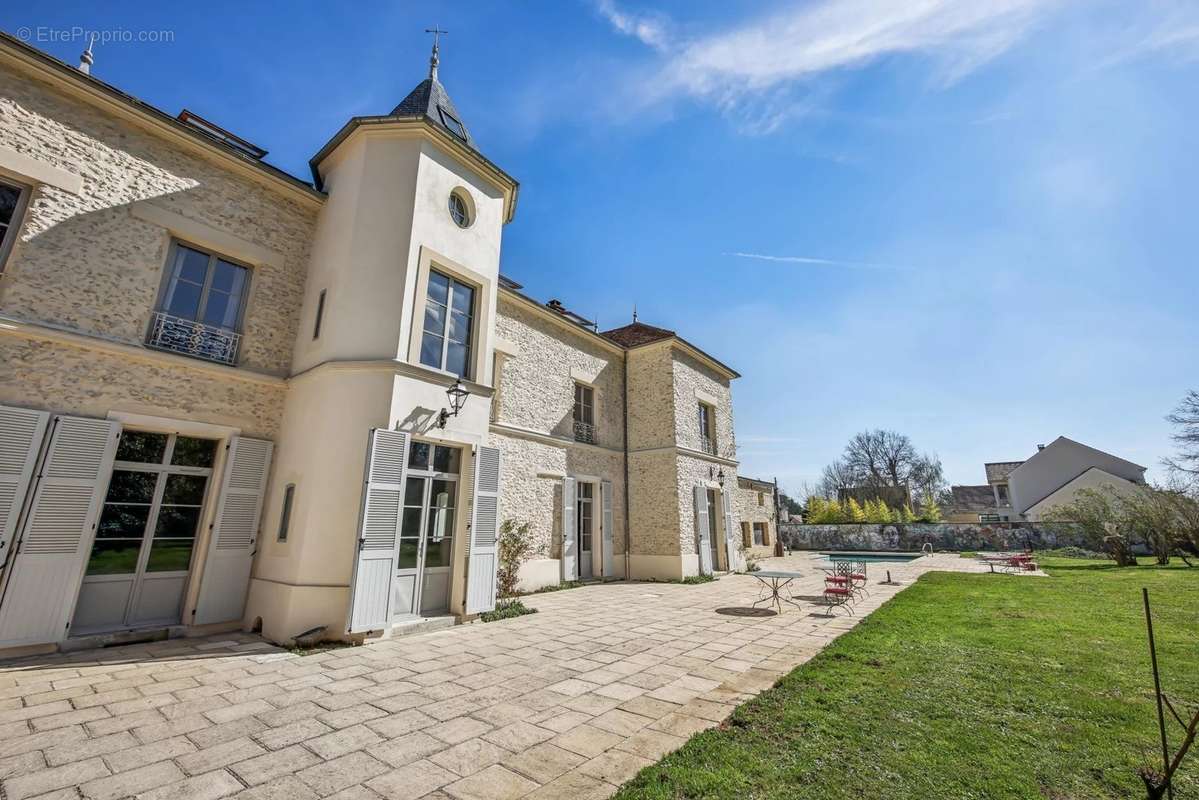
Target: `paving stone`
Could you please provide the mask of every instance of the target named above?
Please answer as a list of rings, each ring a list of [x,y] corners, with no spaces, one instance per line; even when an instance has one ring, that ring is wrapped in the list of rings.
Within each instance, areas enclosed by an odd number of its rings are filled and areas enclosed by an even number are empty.
[[[604,713],[593,719],[589,724],[600,729],[623,736],[630,736],[656,720],[616,708]]]
[[[360,750],[299,771],[295,775],[323,797],[370,779],[388,771],[390,767]]]
[[[310,718],[296,721],[290,724],[275,728],[266,729],[256,734],[254,738],[268,749],[276,750],[329,733],[333,730],[316,719]]]
[[[458,800],[513,800],[523,797],[538,788],[537,784],[522,776],[495,764],[475,774],[445,786],[442,791]]]
[[[305,746],[324,759],[331,760],[352,752],[383,741],[381,737],[370,729],[363,725],[357,725],[307,740]]]
[[[35,772],[5,780],[3,787],[7,800],[21,800],[68,787],[72,787],[111,774],[101,759],[97,757]]]
[[[586,757],[561,748],[549,742],[544,742],[510,755],[501,762],[503,766],[520,773],[540,784],[548,783],[585,761]]]
[[[134,748],[140,743],[126,730],[117,733],[80,741],[72,741],[56,745],[45,750],[46,761],[51,767],[85,759]]]
[[[614,785],[620,785],[631,779],[641,769],[654,763],[653,760],[629,752],[618,750],[609,750],[579,766],[576,771]]]
[[[415,732],[404,736],[372,746],[367,749],[368,753],[394,767],[400,767],[412,762],[429,756],[447,748],[446,743],[423,732]]]
[[[556,745],[572,752],[591,758],[619,744],[624,738],[594,727],[589,724],[583,724],[555,737],[551,741]]]
[[[627,751],[651,760],[657,760],[679,748],[688,740],[684,737],[676,736],[665,732],[647,728],[624,740],[616,749]]]
[[[417,709],[413,708],[365,722],[367,727],[386,738],[394,738],[437,724],[437,721]]]
[[[622,703],[618,708],[633,713],[657,719],[679,710],[681,705],[645,696],[641,696]]]
[[[234,721],[211,726],[186,735],[201,749],[207,748],[219,743],[247,736],[252,736],[266,729],[265,725],[254,717],[245,717]]]
[[[350,707],[322,714],[316,718],[333,728],[344,728],[359,724],[385,716],[387,712],[373,705],[362,703]]]
[[[706,729],[716,726],[716,722],[675,712],[654,722],[649,727],[675,735],[687,738]]]
[[[84,724],[84,728],[93,736],[99,736],[126,730],[130,730],[162,722],[166,719],[155,709],[149,709],[119,716],[91,721]]]
[[[205,717],[198,715],[190,715],[132,729],[132,733],[143,743],[148,743],[175,736],[188,734],[213,726]]]
[[[182,780],[185,776],[176,765],[169,761],[162,761],[157,763],[83,783],[79,788],[84,797],[94,800],[116,800],[149,791]]]
[[[138,795],[136,800],[216,800],[242,791],[245,786],[226,770],[218,770],[213,772],[182,780]]]
[[[246,717],[262,713],[272,712],[276,709],[264,700],[259,699],[215,709],[203,714],[214,723],[220,724],[234,721]]]
[[[293,774],[320,762],[320,758],[298,744],[277,751],[268,753],[233,765],[230,769],[248,785],[253,786],[263,783],[287,774]]]
[[[468,717],[460,717],[434,725],[425,729],[426,733],[453,745],[481,735],[491,730],[492,726],[487,723]]]
[[[76,710],[54,715],[34,717],[30,721],[35,731],[46,731],[112,717],[106,707],[96,707]],[[42,708],[46,706],[39,706],[35,708]]]
[[[380,800],[380,796],[374,791],[362,784],[358,784],[346,788],[328,796],[327,800]]]
[[[525,722],[517,722],[484,735],[484,739],[513,751],[523,750],[545,741],[554,737],[556,732]]]
[[[260,745],[248,738],[240,738],[217,744],[209,748],[198,750],[176,758],[176,762],[188,775],[197,776],[263,754],[267,751]]]
[[[47,766],[47,762],[42,753],[36,750],[0,759],[0,781],[41,770]]]
[[[236,795],[237,800],[317,800],[317,794],[308,786],[295,776],[288,774],[272,780],[255,787],[247,789]]]
[[[459,779],[459,776],[430,761],[422,759],[367,781],[365,785],[386,800],[413,800],[424,797],[442,787]]]
[[[102,756],[112,772],[117,773],[190,753],[196,751],[196,746],[184,736],[177,736],[109,753]]]
[[[69,744],[85,739],[86,735],[81,727],[76,726],[69,728],[33,734],[28,733],[28,727],[24,736],[16,736],[0,741],[0,757],[5,757],[22,754],[27,752],[49,748],[62,744]]]
[[[429,760],[461,776],[471,775],[488,766],[499,763],[510,755],[511,751],[476,737],[429,756]]]

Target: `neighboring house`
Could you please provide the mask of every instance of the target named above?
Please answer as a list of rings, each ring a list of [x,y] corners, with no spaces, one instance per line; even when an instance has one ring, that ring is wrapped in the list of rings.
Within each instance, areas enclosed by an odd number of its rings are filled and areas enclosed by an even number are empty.
[[[747,550],[750,555],[758,558],[767,557],[773,554],[778,521],[777,487],[776,483],[738,475],[737,489],[734,495],[734,506],[740,526],[740,542]]]
[[[1026,461],[991,462],[984,465],[988,481],[986,485],[952,487],[954,504],[947,512],[947,521],[964,522],[997,522],[1042,521],[1052,508],[1072,502],[1079,490],[1085,488],[1123,490],[1145,484],[1144,467],[1062,436],[1047,445],[1039,445],[1036,453]]]
[[[517,182],[483,155],[437,77],[436,49],[426,78],[389,115],[353,118],[311,159],[312,184],[263,163],[263,150],[195,116],[174,118],[7,35],[0,35],[0,496],[0,648],[55,646],[69,637],[161,629],[199,633],[242,625],[280,642],[323,625],[331,636],[369,633],[436,616],[462,618],[495,606],[496,537],[505,519],[529,523],[539,551],[521,574],[525,588],[581,578],[675,578],[737,567],[741,524],[733,507],[738,481],[731,392],[737,372],[671,331],[637,322],[601,333],[556,302],[539,304],[498,273],[502,230],[516,212]]]

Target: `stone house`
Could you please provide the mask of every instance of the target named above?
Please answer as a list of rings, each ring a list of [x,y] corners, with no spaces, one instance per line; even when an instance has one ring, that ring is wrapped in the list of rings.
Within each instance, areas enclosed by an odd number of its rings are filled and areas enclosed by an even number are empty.
[[[516,212],[518,183],[481,152],[438,78],[436,48],[426,78],[387,115],[351,118],[311,160],[311,182],[265,164],[262,149],[190,113],[173,117],[7,35],[0,35],[0,570],[0,649],[40,649],[163,633],[182,634],[242,626],[282,642],[319,627],[330,637],[389,634],[405,626],[465,618],[495,607],[496,539],[505,520],[528,523],[538,551],[521,573],[525,589],[575,579],[670,578],[738,568],[742,522],[758,522],[761,507],[741,501],[732,410],[734,370],[674,332],[639,322],[602,332],[560,304],[536,302],[498,271],[503,228]]]
[[[761,558],[773,555],[778,523],[778,491],[776,483],[739,475],[737,489],[734,495],[734,508],[740,524],[740,541],[751,557]]]

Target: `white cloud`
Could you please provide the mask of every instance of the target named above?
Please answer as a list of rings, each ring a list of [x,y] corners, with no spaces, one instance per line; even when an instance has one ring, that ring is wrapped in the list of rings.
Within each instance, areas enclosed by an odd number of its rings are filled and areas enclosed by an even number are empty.
[[[722,255],[740,258],[773,262],[802,264],[872,270],[897,271],[906,271],[911,268],[896,265],[838,260],[805,256],[780,255],[740,252],[727,252]]]
[[[677,27],[664,18],[631,14],[621,10],[613,0],[597,0],[597,8],[618,32],[637,37],[665,58],[656,80],[643,82],[648,94],[641,99],[648,103],[679,95],[702,98],[740,116],[748,106],[754,109],[757,117],[746,125],[751,132],[770,132],[795,113],[793,99],[786,95],[812,76],[861,67],[886,56],[915,53],[934,59],[941,84],[950,84],[1014,46],[1043,17],[1067,0],[824,0],[793,4],[788,9],[710,34],[687,38],[676,34]],[[752,107],[742,101],[753,96]]]
[[[658,50],[666,49],[670,38],[667,32],[667,24],[664,17],[633,14],[620,10],[613,0],[597,0],[596,7],[600,14],[620,33],[636,38],[646,45]]]

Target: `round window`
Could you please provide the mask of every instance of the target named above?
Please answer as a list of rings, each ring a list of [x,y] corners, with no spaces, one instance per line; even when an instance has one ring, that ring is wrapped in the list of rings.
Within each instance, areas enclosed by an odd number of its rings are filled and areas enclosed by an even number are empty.
[[[450,193],[448,205],[449,212],[452,218],[457,225],[462,228],[468,228],[472,222],[468,200],[458,191],[454,191]]]

